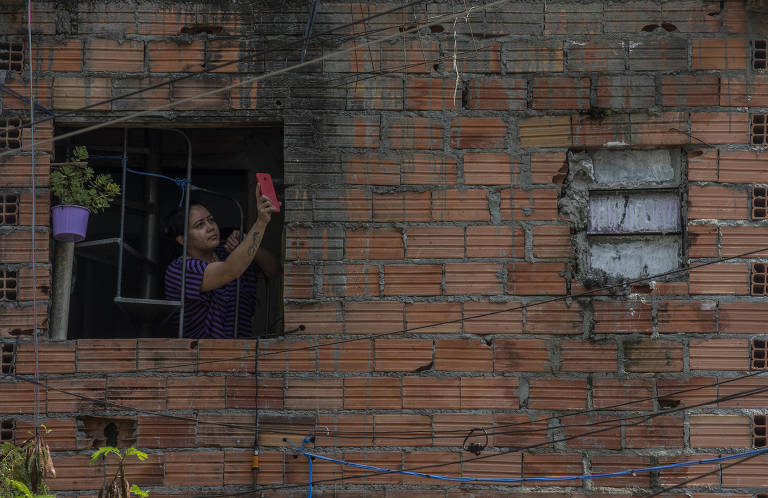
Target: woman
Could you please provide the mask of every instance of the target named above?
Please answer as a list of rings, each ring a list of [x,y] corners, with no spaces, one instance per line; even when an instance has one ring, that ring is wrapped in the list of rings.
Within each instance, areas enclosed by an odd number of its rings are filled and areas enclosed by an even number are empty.
[[[251,320],[256,307],[256,293],[257,273],[250,265],[255,261],[268,277],[279,273],[279,266],[272,254],[259,247],[274,208],[268,197],[262,195],[257,187],[258,217],[240,244],[240,235],[238,231],[233,232],[221,248],[219,228],[210,212],[201,204],[190,205],[186,258],[180,257],[170,263],[165,273],[165,290],[166,300],[181,300],[182,260],[186,267],[183,337],[198,338],[233,338],[236,302],[236,280],[240,276],[240,305],[238,313],[237,337],[253,337]],[[183,247],[184,211],[176,211],[169,219],[169,229],[178,244]]]

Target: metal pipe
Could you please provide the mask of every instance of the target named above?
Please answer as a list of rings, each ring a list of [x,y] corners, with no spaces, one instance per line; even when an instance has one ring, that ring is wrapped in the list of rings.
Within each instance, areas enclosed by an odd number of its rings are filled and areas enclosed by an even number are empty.
[[[151,210],[146,215],[143,227],[142,247],[141,251],[143,256],[149,261],[156,262],[158,257],[159,208],[158,204],[159,194],[159,182],[157,177],[151,176],[145,176],[145,201]],[[147,299],[151,298],[157,283],[157,272],[149,265],[143,265],[140,295]],[[160,147],[160,141],[157,135],[149,134],[148,138],[150,154],[147,161],[147,172],[160,173],[158,151]]]
[[[121,163],[122,167],[121,205],[120,228],[120,234],[118,246],[117,284],[116,297],[121,298],[122,276],[124,245],[125,220],[126,208],[127,173],[127,151],[128,129],[124,126],[123,143],[123,154]]]

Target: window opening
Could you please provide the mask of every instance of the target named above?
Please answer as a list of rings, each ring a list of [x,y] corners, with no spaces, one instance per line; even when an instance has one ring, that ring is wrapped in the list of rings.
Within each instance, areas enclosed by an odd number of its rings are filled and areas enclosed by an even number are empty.
[[[10,270],[4,269],[0,271],[0,301],[16,301],[17,299],[18,288],[17,273],[15,270]]]
[[[762,39],[757,40],[753,40],[751,46],[752,44],[752,57],[753,69],[760,71],[768,70],[766,53],[767,51],[768,40]]]
[[[5,149],[16,149],[21,147],[21,119],[16,117],[7,117],[3,118],[0,118],[0,150]]]
[[[0,42],[0,70],[17,71],[23,71],[24,59],[24,47],[22,43],[10,42]]]
[[[768,287],[766,284],[768,277],[768,265],[765,263],[752,263],[751,288],[751,295],[756,296],[764,296],[768,295]]]
[[[757,220],[768,219],[767,211],[768,203],[768,189],[765,187],[754,186],[752,193],[752,219]]]
[[[240,214],[231,199],[238,199],[245,212],[245,231],[255,219],[255,173],[268,171],[278,182],[283,178],[282,133],[281,128],[182,128],[193,144],[192,166],[192,184],[209,190],[226,193],[225,198],[193,190],[191,202],[202,202],[214,216],[220,228],[222,242],[239,224]],[[168,313],[130,310],[113,302],[116,293],[120,227],[120,207],[119,203],[90,218],[86,241],[76,244],[74,286],[70,305],[69,338],[126,337],[177,337],[176,319]],[[126,180],[123,271],[120,287],[122,297],[164,301],[164,275],[167,265],[181,254],[180,246],[163,231],[167,215],[179,205],[180,189],[172,182],[158,178],[127,173]],[[158,173],[171,178],[182,178],[186,176],[187,142],[175,133],[156,129],[129,128],[127,167],[137,171]],[[107,128],[75,137],[71,141],[57,144],[56,158],[64,158],[74,146],[85,145],[89,153],[89,164],[99,173],[109,173],[120,183],[122,174],[123,128]],[[278,323],[273,332],[282,332],[282,275],[259,281],[257,311],[252,320],[254,335],[261,335],[272,324]],[[282,263],[283,212],[273,214],[262,244]],[[73,128],[59,128],[55,133],[65,133]],[[278,188],[278,196],[282,198],[283,192]]]
[[[0,224],[5,225],[18,225],[19,223],[18,215],[19,211],[19,196],[16,194],[0,194]]]
[[[768,145],[768,115],[764,114],[753,114],[751,121],[751,145]]]
[[[604,285],[678,269],[682,260],[683,246],[682,242],[683,226],[681,174],[682,152],[678,150],[658,149],[654,150],[599,150],[569,154],[569,169],[568,180],[559,204],[562,214],[574,222],[574,242],[577,248],[578,276],[588,287],[593,284]]]

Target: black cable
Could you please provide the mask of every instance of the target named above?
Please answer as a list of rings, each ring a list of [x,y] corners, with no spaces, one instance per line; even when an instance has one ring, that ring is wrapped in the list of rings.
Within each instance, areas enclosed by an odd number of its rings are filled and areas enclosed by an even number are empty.
[[[700,268],[762,252],[768,251],[768,246],[763,248],[746,252],[738,255],[721,258],[696,265],[660,273],[652,276],[644,277],[594,289],[575,295],[564,295],[504,309],[475,315],[469,317],[454,319],[388,332],[372,334],[315,345],[266,352],[261,355],[266,356],[314,349],[364,340],[374,339],[382,337],[425,329],[443,325],[457,323],[469,320],[525,309],[531,307],[570,299],[574,299],[593,295],[597,293],[618,288],[625,288],[631,285],[694,270]]]
[[[728,464],[722,465],[715,469],[691,478],[689,478],[677,484],[671,486],[665,487],[658,491],[643,497],[644,498],[652,498],[667,492],[681,487],[687,484],[722,471],[733,466],[741,464],[758,456],[764,455],[764,453],[757,453]],[[755,496],[761,496],[759,494]]]
[[[303,37],[297,40],[278,47],[272,47],[255,52],[234,60],[205,67],[203,70],[189,73],[151,85],[137,89],[128,93],[89,104],[80,108],[52,115],[44,119],[23,123],[17,127],[5,129],[5,133],[31,126],[37,126],[55,119],[74,115],[92,108],[130,97],[180,81],[211,72],[231,65],[240,63],[261,55],[272,53],[277,50],[282,50],[307,43],[312,40],[332,34],[337,31],[351,27],[362,22],[366,22],[412,6],[428,2],[431,0],[416,0],[407,4],[389,9],[361,19],[335,27],[307,38]],[[341,39],[342,43],[359,38],[354,36],[349,36]],[[382,28],[381,30],[392,29],[395,25]]]
[[[515,452],[527,450],[580,438],[586,436],[604,432],[618,428],[639,425],[658,416],[666,415],[672,412],[681,411],[698,406],[701,404],[688,407],[679,407],[645,416],[639,420],[626,425],[620,424],[540,443],[517,447],[486,455],[446,463],[430,464],[399,470],[410,471],[418,471],[429,468],[443,467],[492,458]],[[268,486],[259,487],[259,489],[240,493],[213,495],[205,495],[209,497],[224,497],[245,496],[252,493],[259,493],[264,490],[279,489],[288,489],[306,487],[308,484],[295,484]],[[768,386],[764,386],[717,398],[708,404],[736,399],[768,391]],[[330,483],[347,480],[354,480],[387,474],[391,472],[379,472],[347,477],[333,478],[312,481],[313,485]]]

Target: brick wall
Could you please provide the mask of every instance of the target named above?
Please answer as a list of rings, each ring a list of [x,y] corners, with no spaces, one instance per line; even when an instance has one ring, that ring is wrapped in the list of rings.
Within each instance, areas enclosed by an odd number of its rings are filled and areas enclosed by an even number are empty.
[[[712,387],[717,382],[765,368],[766,253],[711,265],[656,285],[544,304],[475,319],[467,318],[588,290],[577,276],[571,221],[557,210],[571,150],[610,148],[673,148],[684,152],[685,263],[697,264],[767,246],[765,148],[768,79],[753,63],[754,38],[744,0],[640,2],[509,2],[458,20],[436,23],[419,34],[330,57],[302,69],[179,106],[170,117],[177,123],[283,123],[286,189],[285,328],[307,327],[285,338],[263,340],[256,379],[246,368],[196,365],[189,371],[132,374],[152,347],[168,348],[154,358],[202,360],[207,343],[96,340],[42,345],[41,368],[47,381],[116,401],[195,418],[178,424],[156,416],[108,412],[47,391],[44,397],[46,422],[55,428],[59,491],[94,490],[102,474],[85,466],[80,416],[121,416],[136,424],[137,444],[153,455],[136,480],[161,496],[190,496],[185,486],[214,491],[248,489],[252,481],[247,463],[254,435],[205,426],[205,419],[252,425],[259,405],[261,464],[256,483],[269,487],[307,482],[307,465],[281,439],[299,440],[316,425],[323,426],[312,448],[320,454],[389,468],[439,464],[434,473],[508,477],[608,472],[633,467],[707,457],[753,447],[765,425],[765,393],[685,410],[693,405],[768,383],[760,376]],[[251,60],[61,119],[57,123],[100,120],[170,102],[299,61],[299,49],[283,46],[302,37],[308,4],[267,1],[264,8],[168,2],[81,2],[57,11],[52,3],[36,3],[34,61],[39,102],[60,113],[215,63],[255,54]],[[30,157],[22,154],[0,162],[1,192],[21,196],[20,224],[0,229],[0,263],[17,273],[23,291],[15,301],[1,303],[2,333],[32,328],[28,202]],[[360,477],[363,471],[317,462],[314,479],[346,478],[343,483],[317,485],[329,496],[486,496],[487,486],[457,485],[395,475]],[[676,483],[713,467],[702,466],[607,481],[552,483],[555,495],[622,494]],[[697,497],[766,492],[760,469],[764,456],[689,485]],[[396,6],[386,2],[320,3],[315,33]],[[449,2],[433,2],[343,30],[351,36],[450,12]],[[27,428],[32,408],[29,385],[3,381],[4,399],[14,399],[7,416]],[[477,461],[460,446],[470,428],[498,426],[482,456],[499,455]],[[676,408],[682,410],[580,438],[595,423]],[[4,8],[3,37],[24,42],[23,5]],[[339,45],[337,36],[309,45],[307,59],[331,54]],[[45,195],[50,148],[38,150],[38,182]],[[30,372],[27,342],[16,345],[18,373]],[[3,96],[4,116],[24,116],[23,104]],[[5,84],[25,94],[25,75],[10,71]],[[604,408],[639,399],[643,402],[567,418],[566,411]],[[529,485],[499,489],[502,494],[544,491]],[[266,496],[302,496],[307,490],[263,491]],[[38,274],[42,302],[48,285],[45,265]],[[39,260],[47,262],[46,233],[42,227]],[[415,327],[419,330],[375,338],[366,336]],[[451,64],[455,39],[459,81]],[[233,351],[252,351],[253,345],[235,343]],[[36,135],[50,136],[53,128],[42,126]],[[319,343],[361,339],[319,348]]]

